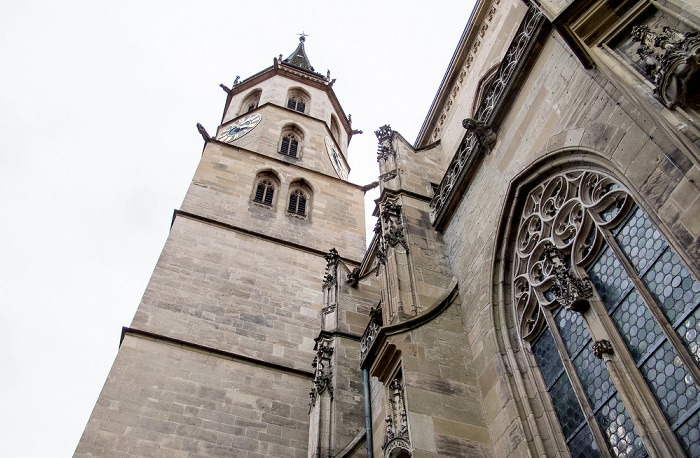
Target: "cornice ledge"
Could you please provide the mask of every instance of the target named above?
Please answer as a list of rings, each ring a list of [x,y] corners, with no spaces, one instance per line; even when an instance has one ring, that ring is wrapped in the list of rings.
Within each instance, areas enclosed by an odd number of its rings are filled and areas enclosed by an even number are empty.
[[[361,369],[367,368],[372,365],[382,348],[386,346],[387,337],[407,332],[426,324],[438,317],[454,303],[458,296],[459,292],[458,283],[454,277],[445,293],[423,312],[405,321],[391,325],[382,326],[379,330],[360,365]]]

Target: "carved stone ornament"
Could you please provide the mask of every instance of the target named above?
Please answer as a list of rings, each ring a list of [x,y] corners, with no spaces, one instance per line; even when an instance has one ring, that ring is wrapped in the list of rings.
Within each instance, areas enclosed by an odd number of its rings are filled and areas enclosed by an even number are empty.
[[[598,340],[593,343],[592,349],[595,356],[599,359],[603,359],[605,355],[610,355],[614,354],[612,345],[610,341],[606,340]]]
[[[496,135],[488,124],[482,121],[476,120],[472,118],[465,118],[462,123],[463,127],[469,132],[473,132],[478,142],[487,149],[490,149],[496,142]]]
[[[628,192],[616,181],[603,173],[586,170],[573,170],[556,175],[543,181],[527,194],[518,224],[513,263],[512,297],[520,335],[525,340],[530,341],[536,337],[545,324],[544,311],[562,306],[582,313],[588,306],[588,299],[592,298],[594,287],[589,278],[579,278],[575,272],[590,264],[603,246],[604,240],[601,230],[619,224],[626,216],[633,204]]]
[[[314,385],[310,392],[310,408],[315,405],[317,397],[327,391],[331,397],[333,396],[332,379],[332,372],[331,361],[334,350],[329,341],[322,340],[316,344],[316,355],[312,363],[312,367],[314,370]]]
[[[543,248],[546,258],[553,265],[552,270],[554,277],[554,283],[549,290],[559,304],[565,308],[580,313],[585,312],[589,306],[588,299],[592,298],[593,288],[593,284],[589,278],[579,278],[570,272],[564,264],[562,254],[555,246],[550,243],[546,243]]]
[[[397,174],[397,170],[393,170],[384,174],[380,175],[380,179],[385,182],[390,180],[396,178]]]
[[[646,25],[637,25],[632,28],[632,40],[641,44],[637,52],[642,60],[646,72],[656,86],[654,91],[668,108],[673,109],[678,106],[700,110],[700,43],[699,32],[681,33],[670,27],[663,27],[661,34],[654,32]]]
[[[347,275],[346,283],[350,285],[351,287],[355,287],[357,286],[359,282],[359,278],[360,268],[353,268],[353,270],[349,273]]]
[[[386,248],[384,240],[382,236],[382,230],[381,221],[382,220],[378,219],[373,230],[377,238],[378,242],[378,246],[375,254],[377,266],[385,265],[386,261]],[[377,267],[376,275],[379,275],[379,270]]]
[[[371,346],[381,326],[380,324],[373,320],[371,320],[365,330],[361,339],[361,352],[360,359],[363,360],[367,352]]]
[[[324,257],[327,263],[323,284],[324,289],[336,284],[337,276],[337,267],[340,257],[336,249],[332,248]]]
[[[381,219],[384,221],[384,239],[389,246],[393,247],[400,243],[401,243],[407,248],[406,238],[401,215],[401,205],[395,202],[387,201],[382,207]]]
[[[541,29],[544,22],[544,16],[536,6],[530,6],[513,39],[493,79],[484,90],[484,94],[473,119],[465,120],[467,131],[451,161],[443,178],[430,204],[432,216],[435,220],[449,199],[464,170],[468,170],[471,163],[482,153],[495,143],[496,137],[491,129],[496,127],[490,125],[494,112],[511,95],[507,89],[516,76],[516,69],[521,68],[522,60],[527,58],[527,50],[531,48]]]
[[[361,339],[361,359],[363,359],[367,351],[371,346],[379,330],[383,324],[382,311],[381,302],[376,305],[377,306],[371,308],[369,312],[370,320],[365,330]]]
[[[411,452],[411,444],[409,436],[407,415],[406,411],[402,377],[400,373],[389,383],[387,398],[388,407],[387,411],[385,437],[382,447],[384,458],[397,455],[399,451],[410,456]]]
[[[390,156],[395,156],[396,153],[393,146],[393,132],[390,126],[388,124],[381,127],[375,131],[375,135],[376,135],[379,143],[378,147],[377,158],[378,161],[386,161]]]
[[[391,140],[393,136],[393,131],[388,123],[387,125],[382,126],[377,130],[374,132],[380,143],[389,140]]]

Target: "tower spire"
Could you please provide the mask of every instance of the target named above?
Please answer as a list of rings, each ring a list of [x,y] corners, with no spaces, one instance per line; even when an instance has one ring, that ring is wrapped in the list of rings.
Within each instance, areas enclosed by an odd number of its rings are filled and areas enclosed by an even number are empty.
[[[311,72],[315,72],[305,52],[304,43],[305,39],[308,35],[303,32],[299,35],[299,44],[294,52],[287,58],[283,62],[286,64],[291,65],[304,70]]]

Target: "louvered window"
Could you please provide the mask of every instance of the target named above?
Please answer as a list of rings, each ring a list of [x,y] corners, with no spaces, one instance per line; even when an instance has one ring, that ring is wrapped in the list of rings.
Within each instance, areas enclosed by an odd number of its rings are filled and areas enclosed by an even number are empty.
[[[260,203],[271,206],[273,198],[274,192],[274,185],[268,180],[263,180],[258,183],[254,200],[255,202]]]
[[[298,145],[298,141],[296,137],[292,134],[288,134],[283,137],[281,147],[280,153],[292,157],[297,157]]]
[[[304,216],[306,215],[306,208],[307,198],[303,192],[299,190],[294,190],[290,196],[288,211],[289,213]]]

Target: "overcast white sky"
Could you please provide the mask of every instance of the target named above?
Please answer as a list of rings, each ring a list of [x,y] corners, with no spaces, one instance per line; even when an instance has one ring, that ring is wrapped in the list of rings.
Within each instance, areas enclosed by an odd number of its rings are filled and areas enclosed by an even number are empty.
[[[221,118],[225,96],[218,83],[230,86],[236,75],[245,78],[271,65],[274,56],[291,54],[298,42],[297,33],[307,32],[306,51],[316,70],[337,79],[334,88],[346,113],[353,114],[353,126],[366,133],[353,139],[350,149],[351,181],[364,185],[377,178],[375,129],[386,122],[414,142],[473,7],[473,1],[347,1],[343,2],[317,1],[61,1],[3,0],[0,9],[0,260],[0,407],[0,440],[3,456],[24,457],[71,456],[76,446],[116,354],[122,325],[129,325],[168,234],[173,209],[179,208],[204,147],[195,125],[200,121],[213,134]]]

